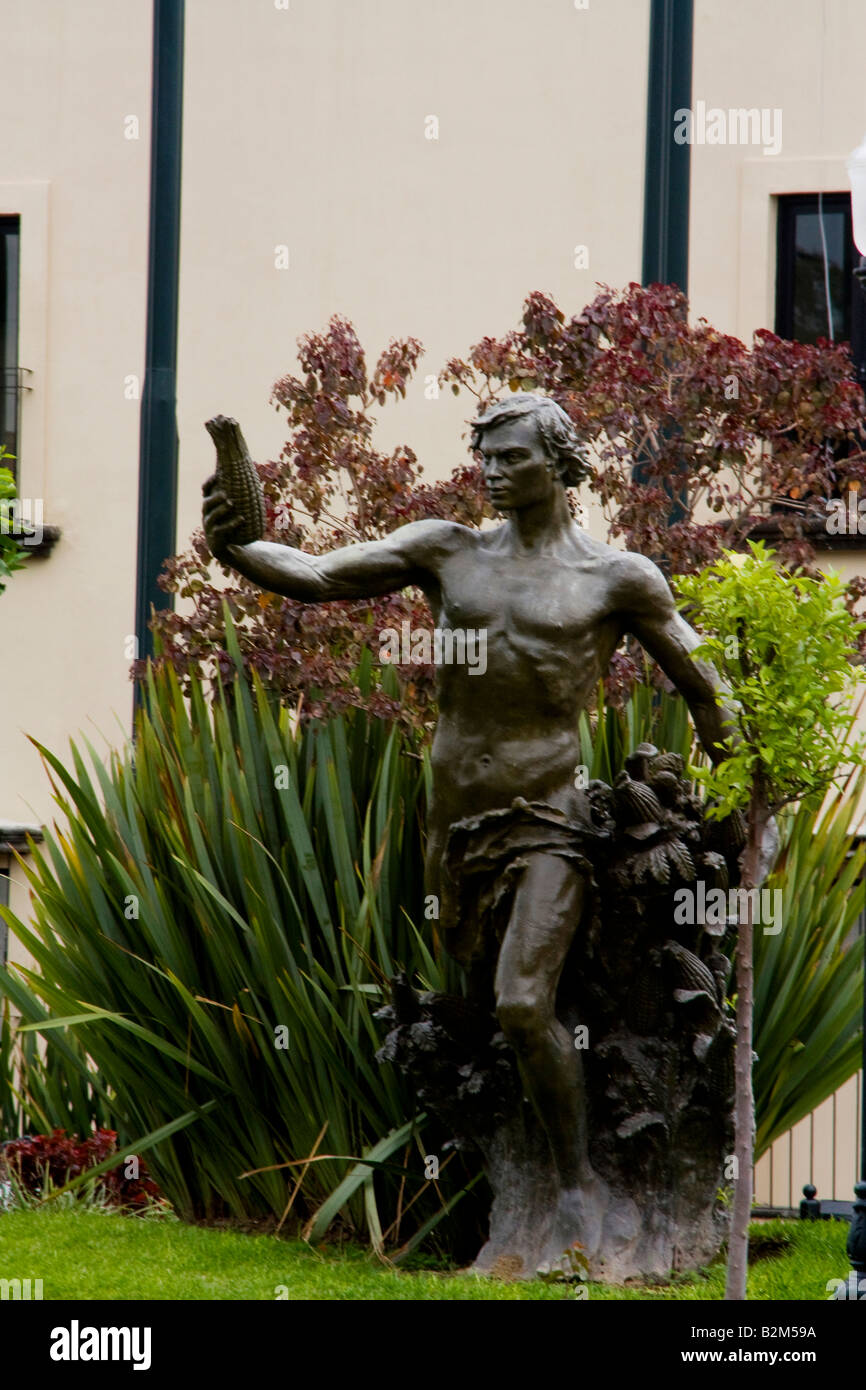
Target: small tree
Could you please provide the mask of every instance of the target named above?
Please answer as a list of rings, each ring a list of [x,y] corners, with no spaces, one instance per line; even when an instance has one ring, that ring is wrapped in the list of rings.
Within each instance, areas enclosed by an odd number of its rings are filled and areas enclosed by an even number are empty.
[[[14,537],[14,512],[11,504],[16,496],[16,488],[13,475],[7,467],[0,466],[0,594],[5,590],[5,582],[15,570],[22,568],[27,554]],[[11,458],[4,446],[0,445],[0,465],[4,459]]]
[[[747,814],[747,839],[741,858],[744,911],[740,910],[736,951],[735,1144],[735,1184],[725,1298],[731,1300],[745,1299],[755,1126],[752,1072],[754,927],[760,919],[760,889],[773,863],[773,816],[784,806],[828,787],[844,761],[862,757],[862,745],[852,748],[849,739],[856,712],[852,696],[864,669],[852,663],[862,626],[845,607],[843,584],[833,573],[821,579],[779,571],[764,544],[750,543],[746,558],[726,551],[722,560],[699,575],[679,578],[678,586],[685,602],[694,608],[697,624],[707,633],[696,655],[713,663],[729,689],[724,697],[733,734],[729,754],[715,767],[696,770],[711,799],[709,814],[720,819],[738,810]]]

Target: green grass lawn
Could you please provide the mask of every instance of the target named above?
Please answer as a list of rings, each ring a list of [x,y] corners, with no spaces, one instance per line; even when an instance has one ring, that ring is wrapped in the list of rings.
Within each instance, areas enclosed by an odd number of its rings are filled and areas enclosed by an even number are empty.
[[[470,1275],[394,1270],[359,1249],[317,1251],[297,1241],[184,1225],[174,1220],[126,1217],[83,1207],[67,1209],[37,1208],[0,1214],[0,1278],[42,1278],[45,1300],[107,1299],[232,1300],[273,1300],[279,1296],[304,1300],[558,1300],[575,1297],[574,1289],[563,1285],[503,1283]],[[756,1256],[748,1276],[750,1299],[825,1300],[827,1280],[848,1274],[845,1246],[848,1227],[841,1223],[773,1223],[753,1226]],[[665,1286],[635,1287],[588,1286],[588,1299],[713,1300],[723,1297],[724,1267],[719,1262],[701,1274],[684,1276]],[[777,1239],[782,1249],[769,1253]]]

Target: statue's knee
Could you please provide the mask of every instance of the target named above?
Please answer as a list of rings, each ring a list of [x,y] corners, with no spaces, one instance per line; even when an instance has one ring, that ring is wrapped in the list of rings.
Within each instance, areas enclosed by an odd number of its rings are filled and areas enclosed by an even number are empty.
[[[529,1049],[540,1038],[544,1030],[544,1019],[536,1001],[527,996],[501,998],[497,1004],[496,1013],[501,1029],[510,1043],[518,1050]]]

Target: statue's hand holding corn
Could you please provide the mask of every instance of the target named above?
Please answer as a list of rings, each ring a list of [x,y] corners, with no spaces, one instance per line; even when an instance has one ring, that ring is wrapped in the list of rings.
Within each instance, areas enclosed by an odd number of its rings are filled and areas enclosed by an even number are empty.
[[[238,423],[231,418],[216,416],[205,423],[216,448],[217,456],[216,472],[204,483],[203,525],[209,548],[218,560],[228,560],[228,546],[249,544],[262,538],[265,526],[265,505],[263,489],[256,469],[251,459]]]

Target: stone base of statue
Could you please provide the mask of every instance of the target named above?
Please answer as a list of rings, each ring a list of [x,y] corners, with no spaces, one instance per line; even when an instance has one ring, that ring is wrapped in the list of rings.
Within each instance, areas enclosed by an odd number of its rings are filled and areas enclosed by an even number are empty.
[[[733,1150],[733,1024],[725,1000],[730,964],[726,950],[734,930],[725,911],[708,911],[732,886],[742,842],[742,825],[706,821],[677,756],[641,744],[612,787],[593,781],[586,791],[586,823],[577,829],[549,807],[527,802],[453,827],[450,851],[459,901],[457,921],[444,934],[447,947],[471,968],[469,998],[415,992],[402,977],[392,982],[392,1002],[380,1015],[390,1026],[379,1060],[393,1061],[412,1077],[419,1102],[448,1126],[452,1146],[480,1149],[493,1194],[488,1238],[473,1268],[499,1278],[529,1278],[544,1272],[616,1282],[698,1267],[715,1257],[726,1233],[726,1161]],[[580,1190],[562,1193],[543,1126],[525,1097],[514,1053],[497,1025],[491,996],[495,955],[527,848],[572,858],[590,887],[589,899],[560,980],[556,1010],[582,1061],[593,1181]]]

